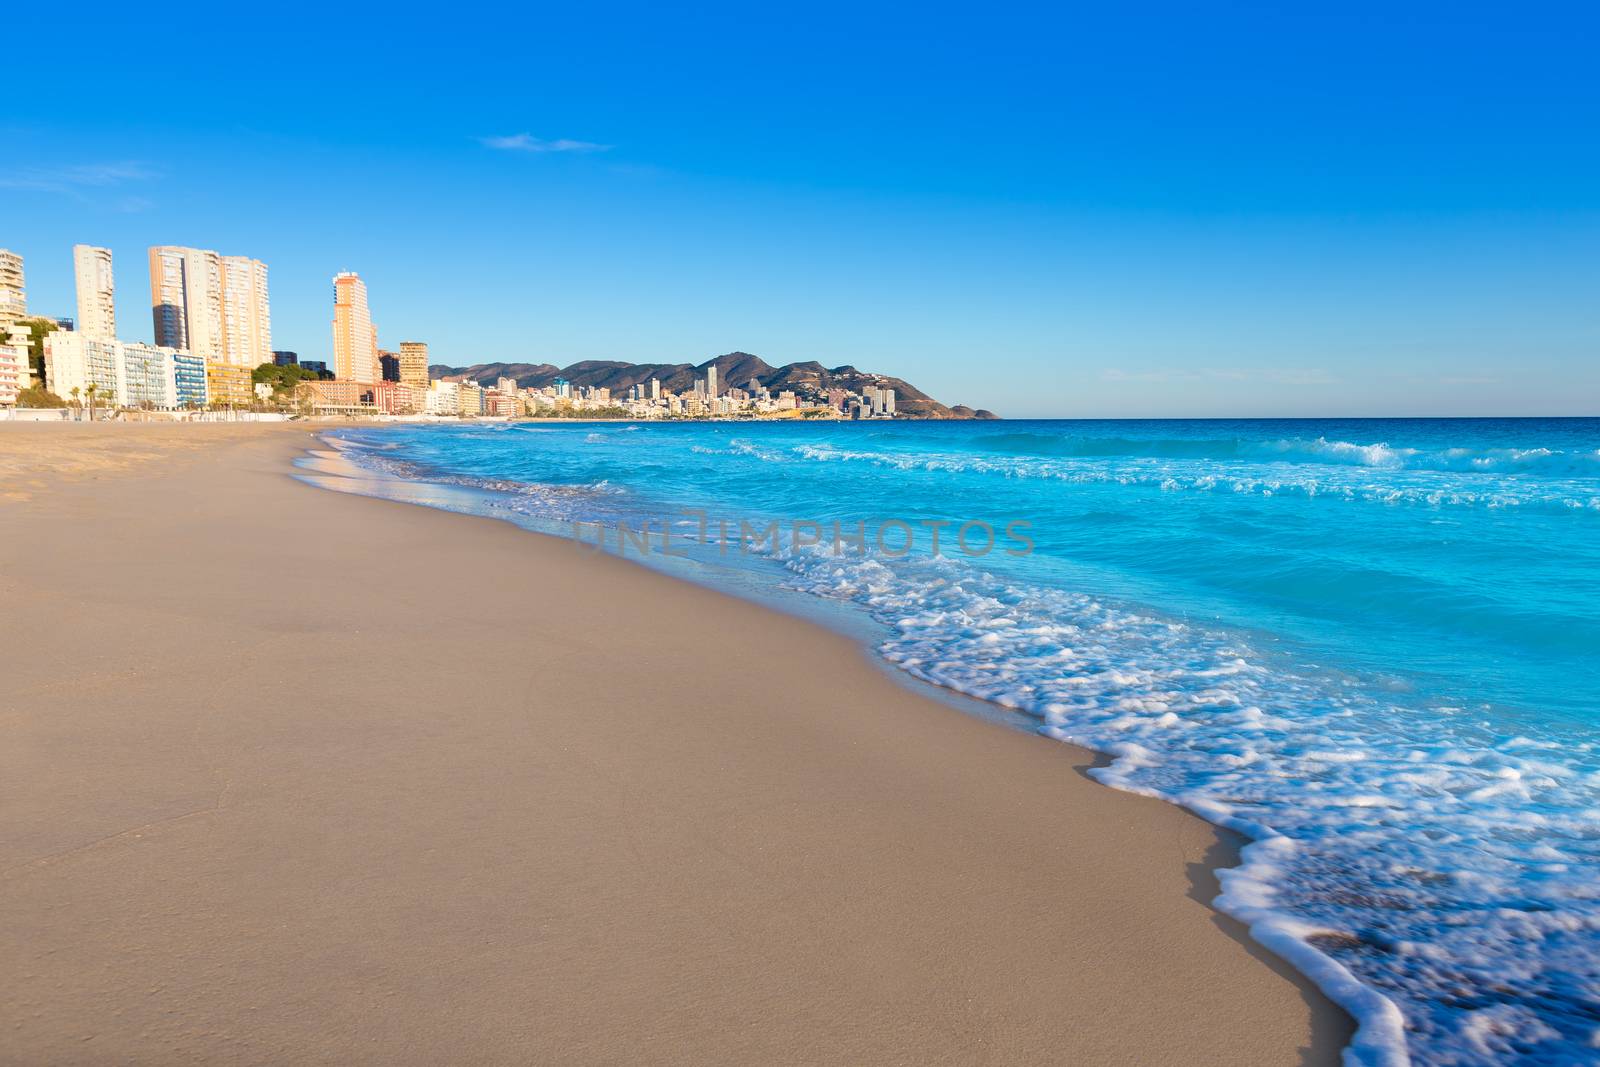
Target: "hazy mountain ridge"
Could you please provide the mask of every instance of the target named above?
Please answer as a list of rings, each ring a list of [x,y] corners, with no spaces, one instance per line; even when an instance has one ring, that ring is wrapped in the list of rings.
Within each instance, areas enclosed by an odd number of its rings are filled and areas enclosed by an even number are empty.
[[[652,378],[660,379],[662,389],[684,394],[692,390],[695,379],[702,378],[714,363],[717,368],[719,389],[746,388],[753,377],[773,393],[787,389],[806,392],[836,387],[859,391],[868,384],[894,389],[898,412],[913,417],[941,419],[996,418],[992,413],[959,405],[947,407],[902,379],[861,371],[850,365],[828,368],[813,360],[774,367],[757,355],[735,351],[698,364],[637,364],[620,361],[584,360],[561,369],[551,364],[492,362],[457,368],[440,364],[429,366],[430,376],[451,380],[471,380],[491,387],[500,377],[511,377],[519,387],[543,389],[562,377],[577,387],[606,387],[616,396],[625,393],[633,384],[647,385]]]

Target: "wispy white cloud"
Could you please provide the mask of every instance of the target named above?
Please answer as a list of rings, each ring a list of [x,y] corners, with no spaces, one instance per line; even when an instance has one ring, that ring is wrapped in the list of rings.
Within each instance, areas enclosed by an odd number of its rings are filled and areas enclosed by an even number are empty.
[[[59,193],[74,193],[89,189],[101,189],[136,181],[147,180],[158,176],[158,172],[147,164],[135,160],[71,165],[15,167],[0,169],[0,188]]]
[[[508,135],[485,137],[479,139],[484,146],[498,150],[531,153],[588,153],[608,151],[614,146],[565,138],[550,140],[535,137],[528,132]]]

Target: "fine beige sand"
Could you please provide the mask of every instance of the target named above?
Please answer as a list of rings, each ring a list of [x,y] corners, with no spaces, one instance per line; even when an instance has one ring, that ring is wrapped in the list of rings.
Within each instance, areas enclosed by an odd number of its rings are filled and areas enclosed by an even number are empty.
[[[0,1058],[5,1063],[1095,1064],[1332,1064],[1351,1029],[1346,1018],[1207,906],[1232,845],[1185,812],[1093,784],[1084,752],[957,711],[897,683],[845,639],[786,616],[498,522],[315,489],[289,477],[291,458],[314,442],[305,426],[0,424]]]

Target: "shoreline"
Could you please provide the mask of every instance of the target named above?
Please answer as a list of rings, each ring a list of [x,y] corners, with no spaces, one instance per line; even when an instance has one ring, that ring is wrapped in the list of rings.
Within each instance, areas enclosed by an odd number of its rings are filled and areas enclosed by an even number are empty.
[[[1160,801],[1202,820],[1219,836],[1219,854],[1208,870],[1210,892],[1200,898],[1235,936],[1329,1000],[1355,1023],[1344,1050],[1371,1067],[1402,1067],[1409,1062],[1404,1017],[1394,1003],[1308,940],[1306,920],[1260,902],[1262,891],[1272,893],[1271,878],[1284,851],[1297,847],[1293,840],[1256,823],[1133,784],[1118,766],[1122,759],[1113,751],[1095,748],[1041,729],[1045,720],[1030,709],[1005,706],[939,682],[880,654],[868,632],[881,633],[882,626],[857,608],[799,592],[722,586],[700,560],[680,569],[667,566],[658,547],[630,556],[619,539],[615,548],[586,545],[601,556],[785,615],[848,640],[866,660],[901,688],[986,722],[1051,740],[1072,750],[1085,777],[1108,789]],[[431,480],[425,472],[411,478],[359,464],[334,427],[322,427],[315,435],[321,449],[309,449],[295,464],[304,471],[296,476],[318,488],[507,523],[524,533],[569,545],[576,537],[531,527],[507,515],[459,509],[434,499],[406,499],[418,486],[443,491],[457,487]],[[340,486],[343,482],[405,486],[408,491],[399,496]]]
[[[433,1048],[495,1061],[543,1053],[568,1061],[965,1062],[981,1051],[1003,1062],[1336,1062],[1351,1021],[1209,902],[1237,841],[1175,806],[1098,786],[1084,750],[982,721],[893,680],[853,642],[802,619],[498,522],[301,485],[288,464],[315,435],[308,426],[78,427],[116,454],[13,476],[4,453],[29,432],[0,426],[0,473],[21,499],[0,494],[0,531],[26,545],[31,568],[0,571],[19,610],[0,624],[12,646],[56,648],[77,606],[95,605],[90,677],[63,651],[24,667],[7,704],[25,742],[6,768],[9,953],[27,963],[6,981],[15,1047],[47,1058],[84,1040],[122,1060],[337,1055],[362,1061]],[[288,897],[314,904],[291,943],[302,951],[330,936],[366,963],[325,957],[311,974],[271,950],[269,975],[229,966],[274,943],[270,907]],[[87,527],[112,515],[126,546],[195,570],[171,589],[144,572],[121,587],[91,577],[115,555]],[[296,670],[255,695],[227,665],[263,645],[296,652]],[[498,595],[474,602],[443,567],[465,560],[499,578]],[[232,538],[284,570],[264,586],[248,561],[212,558],[203,549]],[[374,1031],[352,1040],[357,1008],[378,1012],[413,1042],[395,1047]],[[59,768],[86,762],[108,776],[61,793]],[[509,693],[519,658],[536,660],[542,691]],[[472,994],[495,1007],[471,1037],[457,1026]],[[148,916],[175,944],[105,927]],[[388,557],[420,552],[424,570],[396,583]],[[418,985],[429,966],[457,968],[460,987]],[[255,875],[277,891],[228,906]],[[540,1015],[558,1034],[532,1032],[510,1003]],[[306,983],[332,1002],[292,1011]],[[216,661],[185,667],[189,642],[206,647]],[[326,853],[308,822],[354,851]],[[201,433],[206,450],[152,439]],[[124,690],[103,680],[143,658]],[[121,761],[88,726],[122,736]],[[474,774],[499,786],[467,804]],[[140,622],[153,647],[136,649],[125,635]],[[184,940],[195,915],[215,938]],[[158,507],[193,499],[187,521]],[[203,774],[171,753],[195,748]],[[157,994],[134,963],[155,964]],[[274,781],[281,772],[321,803]],[[686,608],[701,632],[681,633]],[[1176,843],[1180,869],[1160,859]]]

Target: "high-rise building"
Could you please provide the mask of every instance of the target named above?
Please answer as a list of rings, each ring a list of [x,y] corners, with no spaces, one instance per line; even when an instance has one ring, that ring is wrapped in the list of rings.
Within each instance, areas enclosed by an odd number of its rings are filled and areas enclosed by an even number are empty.
[[[708,367],[706,383],[708,396],[714,398],[718,395],[717,378],[717,367],[714,362]]]
[[[400,360],[397,353],[379,350],[379,357],[381,380],[388,382],[397,383],[401,382],[400,373]]]
[[[224,257],[213,251],[176,246],[157,246],[150,249],[150,274],[155,335],[158,345],[192,352],[209,360],[253,368],[272,359],[267,267],[260,261],[240,256]]]
[[[865,386],[862,391],[863,398],[871,413],[875,417],[892,417],[895,413],[895,393],[891,387]]]
[[[660,400],[660,382],[658,378],[652,378],[649,383],[650,389],[650,400],[655,401]]]
[[[23,259],[20,255],[0,248],[0,338],[7,337],[12,326],[27,316]]]
[[[223,272],[221,257],[215,252],[177,246],[154,246],[149,251],[154,332],[157,345],[192,352],[212,361],[223,358]]]
[[[381,380],[375,328],[368,308],[366,287],[359,275],[353,272],[341,272],[334,277],[334,316],[333,325],[335,379],[371,383]]]
[[[107,341],[116,339],[112,253],[108,248],[78,244],[73,247],[78,319],[76,329],[90,339]]]
[[[265,363],[272,363],[270,306],[267,267],[263,262],[243,256],[221,257],[222,284],[223,360],[228,363],[253,368]]]
[[[428,346],[425,342],[404,341],[399,344],[400,374],[400,381],[419,391],[428,389],[429,373],[428,369],[429,363]]]
[[[299,364],[299,358],[297,353],[292,351],[278,351],[274,350],[272,354],[274,364],[278,366],[295,366]]]

